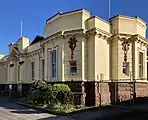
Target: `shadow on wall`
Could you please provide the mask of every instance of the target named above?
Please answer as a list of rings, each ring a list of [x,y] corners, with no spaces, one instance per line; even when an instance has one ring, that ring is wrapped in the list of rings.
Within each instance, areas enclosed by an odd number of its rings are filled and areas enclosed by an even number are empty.
[[[110,95],[110,100],[111,104],[125,103],[123,102],[126,101],[124,102],[129,101],[132,103],[133,103],[137,96],[136,95],[136,89],[138,90],[139,90],[138,86],[137,88],[135,87],[135,83],[131,82],[133,83],[127,82],[122,82],[124,83],[118,82],[110,82],[109,84],[108,82]],[[139,88],[142,89],[144,88]]]
[[[119,97],[118,92],[118,82],[109,82],[108,85],[109,85],[110,99],[111,104],[119,103],[120,101],[118,95]]]

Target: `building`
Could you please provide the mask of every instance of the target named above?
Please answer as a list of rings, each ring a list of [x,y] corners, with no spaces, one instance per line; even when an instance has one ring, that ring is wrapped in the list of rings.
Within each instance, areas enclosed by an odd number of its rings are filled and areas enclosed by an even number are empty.
[[[50,83],[65,83],[69,85],[74,92],[80,92],[82,95],[82,103],[88,105],[95,105],[113,103],[119,101],[131,99],[131,89],[135,91],[133,93],[135,97],[148,96],[147,65],[147,51],[148,43],[146,39],[146,23],[138,17],[132,17],[119,15],[111,18],[109,22],[104,20],[97,16],[91,16],[89,12],[83,9],[62,13],[58,13],[50,18],[46,21],[44,37],[37,36],[30,45],[29,39],[25,37],[20,38],[16,43],[9,44],[9,56],[0,55],[0,72],[1,80],[0,78],[1,90],[7,89],[8,85],[12,85],[12,90],[16,90],[25,92],[32,83],[36,80],[44,80]]]

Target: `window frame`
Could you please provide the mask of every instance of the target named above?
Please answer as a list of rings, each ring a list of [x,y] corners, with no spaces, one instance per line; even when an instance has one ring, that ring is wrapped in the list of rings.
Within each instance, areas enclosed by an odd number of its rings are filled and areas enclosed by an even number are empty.
[[[34,81],[35,79],[35,62],[33,60],[31,63],[31,80]]]
[[[144,69],[143,69],[144,68],[144,53],[143,52],[139,51],[139,64],[138,64],[138,67],[139,67],[139,78],[141,79],[141,78],[143,78],[144,75]],[[140,55],[140,54],[142,54]],[[142,55],[142,56],[141,56]]]
[[[125,75],[129,76],[130,68],[130,62],[123,62],[123,66],[122,73]]]
[[[75,60],[71,61],[69,61],[69,71],[70,75],[76,75],[77,73],[77,61]],[[72,72],[72,68],[75,68],[76,69],[75,72]],[[75,66],[73,65],[74,66],[70,65],[73,63],[71,62],[75,62]]]
[[[41,59],[41,63],[42,67],[41,65],[42,69],[42,75],[41,73],[42,76],[43,81],[45,77],[44,78],[45,71],[44,73],[45,69],[45,60],[43,59]]]
[[[51,65],[50,69],[50,73],[51,77],[50,75],[51,80],[57,80],[58,76],[58,48],[53,48],[55,49],[50,50],[50,67]],[[55,50],[55,58],[52,58],[52,54]],[[55,70],[55,74],[54,75],[56,76],[53,76],[53,69],[56,69]],[[55,62],[53,63],[52,64],[52,59],[55,59]],[[54,68],[53,67],[54,65]]]

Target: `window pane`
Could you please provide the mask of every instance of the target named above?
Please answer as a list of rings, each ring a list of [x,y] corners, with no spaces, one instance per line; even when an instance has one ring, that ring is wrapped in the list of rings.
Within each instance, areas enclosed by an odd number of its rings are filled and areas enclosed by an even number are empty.
[[[54,75],[54,69],[52,69],[52,77],[56,77]]]
[[[57,70],[56,66],[57,68],[56,62],[56,58],[57,60],[56,55],[56,50],[53,50],[51,53],[51,63],[52,69],[51,67],[52,71],[51,69],[52,78],[56,78],[56,70],[57,72],[56,68]]]
[[[34,62],[31,62],[31,66],[32,74],[32,80],[34,80]]]
[[[139,78],[142,78],[143,76],[143,53],[141,52],[139,52]]]
[[[44,79],[44,63],[45,63],[43,59],[42,61],[42,79]]]
[[[34,70],[34,62],[31,63],[32,70]]]
[[[77,73],[77,68],[76,61],[70,61],[70,73],[75,74]]]
[[[55,64],[56,60],[56,51],[54,49],[53,56],[53,61]]]
[[[71,67],[71,73],[76,73],[77,72],[76,67]]]
[[[129,62],[123,62],[123,74],[128,75],[129,75]]]

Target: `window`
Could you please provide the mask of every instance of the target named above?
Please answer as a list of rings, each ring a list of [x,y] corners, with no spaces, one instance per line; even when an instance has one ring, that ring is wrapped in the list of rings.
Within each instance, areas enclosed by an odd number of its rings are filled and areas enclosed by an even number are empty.
[[[143,78],[143,53],[141,52],[139,52],[139,78]]]
[[[32,76],[32,80],[34,80],[34,62],[31,62],[31,70]]]
[[[129,75],[129,62],[123,62],[123,74],[127,75],[128,77]]]
[[[43,58],[42,63],[42,78],[44,81],[44,72],[45,68],[44,70],[45,66],[44,68],[45,62]]]
[[[69,62],[70,64],[70,74],[76,74],[77,72],[77,68],[76,61],[71,61]]]
[[[51,51],[51,72],[52,80],[54,77],[54,80],[57,76],[57,61],[56,50],[52,50],[54,51]]]

